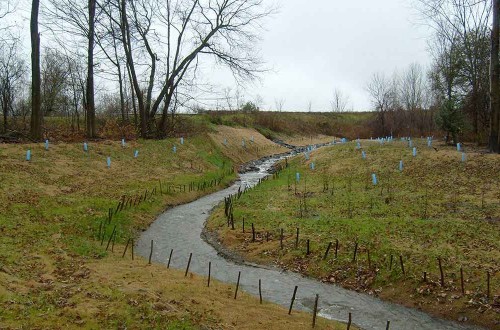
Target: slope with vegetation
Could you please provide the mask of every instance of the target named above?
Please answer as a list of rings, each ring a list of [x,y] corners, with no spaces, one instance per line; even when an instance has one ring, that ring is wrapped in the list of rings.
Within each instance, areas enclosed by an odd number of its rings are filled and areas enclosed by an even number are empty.
[[[210,137],[204,134],[187,138],[181,146],[179,139],[156,141],[126,141],[124,148],[119,141],[88,142],[88,152],[84,152],[82,143],[50,143],[48,151],[43,144],[0,144],[0,314],[0,328],[169,328],[173,329],[210,328],[240,329],[247,328],[299,329],[310,326],[311,316],[300,311],[289,317],[283,308],[267,303],[259,305],[258,300],[243,293],[235,302],[233,298],[234,287],[214,282],[206,289],[206,280],[194,275],[184,278],[184,274],[158,265],[148,265],[147,260],[137,257],[131,261],[131,249],[121,258],[127,242],[150,224],[165,207],[187,202],[229,184],[236,176],[233,170],[240,162],[283,150],[254,131],[242,130],[234,133],[226,146],[219,145],[225,136],[215,132]],[[135,206],[127,205],[108,222],[108,209],[116,208],[123,195]],[[318,324],[319,328],[337,328],[334,323],[321,319]],[[224,148],[237,150],[240,158],[230,159]],[[241,145],[241,139],[253,135],[255,142],[248,142],[244,149]],[[25,161],[27,149],[31,149],[31,161]],[[110,169],[106,164],[107,157],[111,157]],[[138,158],[133,156],[138,149]]]
[[[273,264],[329,282],[421,309],[446,318],[474,323],[488,327],[498,326],[500,319],[500,230],[499,157],[468,149],[463,163],[461,153],[444,145],[429,149],[425,139],[412,141],[417,148],[417,156],[413,156],[407,142],[394,142],[381,145],[374,141],[362,141],[362,150],[357,148],[355,142],[332,146],[312,152],[309,159],[300,155],[288,161],[288,167],[233,202],[234,230],[228,227],[223,207],[216,210],[207,224],[210,230],[217,232],[222,242],[253,262]],[[253,242],[251,230],[241,231],[243,218],[249,229],[252,222],[257,234]],[[282,248],[280,240],[282,228],[284,235]],[[399,169],[399,161],[403,160],[403,170]],[[461,281],[461,270],[463,275],[463,292]],[[297,183],[296,173],[301,173]],[[373,173],[377,181],[374,186]],[[366,159],[361,156],[364,150]]]

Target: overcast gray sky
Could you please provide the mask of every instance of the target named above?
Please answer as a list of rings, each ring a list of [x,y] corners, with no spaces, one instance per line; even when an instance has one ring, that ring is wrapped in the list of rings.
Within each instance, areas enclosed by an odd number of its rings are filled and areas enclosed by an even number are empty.
[[[428,29],[418,24],[418,15],[411,5],[411,0],[309,0],[281,0],[279,12],[268,20],[261,44],[262,57],[273,71],[262,75],[262,82],[247,87],[247,98],[252,99],[258,94],[264,99],[264,109],[276,110],[274,99],[284,98],[284,111],[306,111],[310,101],[313,111],[329,111],[334,88],[338,88],[349,95],[352,107],[355,111],[371,109],[370,102],[364,87],[373,73],[378,71],[390,74],[396,69],[403,70],[412,62],[417,62],[425,66],[429,63],[426,40],[429,34]],[[223,79],[222,84],[231,86],[230,82]]]
[[[389,75],[395,70],[403,70],[410,64],[414,62],[427,66],[429,62],[426,39],[430,34],[427,28],[418,24],[418,14],[411,5],[413,0],[267,0],[266,3],[275,3],[279,8],[278,12],[266,20],[262,40],[257,46],[260,50],[266,67],[272,70],[261,76],[261,81],[246,86],[244,100],[255,101],[258,94],[262,99],[261,108],[268,110],[276,110],[275,99],[284,99],[284,111],[307,111],[310,102],[312,111],[329,111],[334,89],[337,88],[350,97],[350,107],[356,111],[372,109],[365,87],[374,72],[383,72]],[[219,67],[213,67],[205,72],[203,79],[222,88],[227,87],[235,89],[235,82],[231,75]],[[20,0],[19,11],[12,19],[17,21],[24,16],[18,23],[22,28],[27,54],[29,54],[29,34],[28,23],[30,1]],[[207,100],[222,96],[206,95]]]

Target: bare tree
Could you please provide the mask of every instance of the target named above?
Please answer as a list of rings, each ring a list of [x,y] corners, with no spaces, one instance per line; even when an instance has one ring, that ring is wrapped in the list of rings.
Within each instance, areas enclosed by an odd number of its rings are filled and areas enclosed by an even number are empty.
[[[260,70],[260,63],[253,48],[262,19],[272,12],[265,8],[262,0],[228,0],[215,2],[211,1],[177,1],[169,0],[162,2],[136,0],[127,5],[126,1],[120,0],[121,31],[122,41],[131,78],[137,99],[140,118],[141,135],[146,138],[155,132],[161,136],[166,132],[168,107],[174,106],[176,90],[183,86],[182,81],[195,74],[201,55],[207,55],[215,58],[217,62],[228,67],[239,78],[253,78]],[[148,78],[141,80],[137,65],[142,55],[149,60],[142,73]],[[158,126],[154,123],[162,103],[163,109]],[[140,49],[145,49],[145,54],[137,51],[132,45],[135,40]],[[158,94],[153,99],[154,85],[159,85]],[[145,88],[141,87],[140,81],[145,82]],[[160,35],[160,31],[164,31],[164,35]]]
[[[95,37],[96,33],[95,28],[95,23],[100,15],[100,11],[96,12],[96,0],[89,0],[85,3],[71,0],[51,0],[48,5],[44,7],[44,13],[47,21],[45,26],[51,30],[55,39],[59,46],[69,51],[67,44],[73,45],[76,43],[80,45],[84,40],[87,45],[87,65],[85,114],[86,118],[86,135],[90,138],[96,137],[95,107],[94,74],[94,57]]]
[[[18,2],[14,0],[0,0],[0,32],[7,31],[8,33],[6,38],[4,35],[0,35],[0,40],[1,42],[5,42],[8,40],[13,39],[9,36],[11,36],[10,30],[12,26],[6,22],[7,20],[7,16],[15,11],[18,4]]]
[[[233,107],[233,98],[231,94],[232,90],[230,87],[226,87],[228,88],[224,88],[223,92],[224,94],[224,98],[226,102],[227,108],[230,111],[234,110]]]
[[[424,75],[423,69],[420,65],[416,63],[412,63],[404,72],[401,78],[400,94],[400,98],[405,110],[410,111],[414,111],[422,108],[423,106],[425,86]]]
[[[0,19],[2,19],[13,12],[14,12],[16,5],[13,1],[7,0],[3,0],[1,1],[0,2]]]
[[[336,88],[334,91],[333,95],[333,99],[330,103],[332,111],[335,112],[343,112],[347,111],[349,102],[349,96],[343,93],[340,89]]]
[[[18,49],[18,42],[16,41],[10,43],[0,44],[0,107],[2,108],[3,118],[3,129],[5,133],[8,128],[8,117],[14,113],[14,104],[16,96],[19,93],[20,83],[26,71],[26,65],[24,61],[20,56]]]
[[[312,112],[312,102],[313,101],[309,100],[306,106],[307,113],[308,112]]]
[[[488,44],[489,36],[489,20],[491,9],[491,2],[482,0],[418,0],[419,9],[429,25],[434,28],[440,40],[445,40],[449,43],[454,43],[460,50],[462,60],[460,74],[468,80],[463,100],[465,105],[470,104],[463,107],[470,113],[474,133],[479,143],[479,128],[487,119],[488,108],[486,100],[488,91],[488,64],[489,48]]]
[[[42,111],[43,115],[46,116],[58,111],[63,97],[64,91],[67,86],[67,80],[69,72],[67,65],[67,61],[64,54],[55,49],[48,48],[44,53],[42,58],[41,73],[41,89],[42,93],[41,97]]]
[[[92,138],[96,137],[97,133],[96,129],[95,112],[94,83],[94,42],[95,38],[94,29],[95,25],[96,5],[96,0],[88,0],[88,29],[87,68],[87,75],[86,98],[86,110],[87,114],[86,121],[86,125],[87,137]]]
[[[386,126],[386,118],[385,120],[386,113],[389,109],[393,91],[391,82],[384,74],[380,73],[374,73],[367,84],[366,89],[370,96],[373,105],[378,114],[378,119],[382,133],[383,135],[388,133]]]
[[[281,112],[282,112],[284,107],[285,101],[285,99],[283,98],[278,98],[280,99],[275,99],[274,101],[275,103],[276,111]]]
[[[490,71],[490,122],[489,143],[489,147],[492,152],[500,153],[500,63],[499,59],[500,51],[500,0],[492,0],[492,15],[493,13],[491,36]]]
[[[41,94],[40,89],[41,85],[40,62],[40,36],[38,30],[39,0],[32,0],[31,16],[30,23],[31,46],[32,87],[32,93],[31,130],[30,129],[31,137],[35,140],[40,140],[42,137],[42,122],[43,116],[41,112]]]

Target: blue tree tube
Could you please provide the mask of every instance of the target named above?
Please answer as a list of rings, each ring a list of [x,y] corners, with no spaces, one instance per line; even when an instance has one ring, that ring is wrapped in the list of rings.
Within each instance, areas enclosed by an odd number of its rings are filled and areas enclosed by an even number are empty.
[[[134,153],[134,158],[137,158],[138,156],[139,151],[137,150],[135,150]]]
[[[360,143],[358,140],[356,147],[358,149],[362,148],[361,147]]]
[[[372,181],[373,185],[377,185],[378,181],[377,182],[377,177],[375,173],[373,173],[372,176]]]
[[[400,160],[399,165],[399,171],[403,171],[403,162],[404,161]]]
[[[227,147],[228,141],[227,143],[227,139],[224,139],[224,143],[223,141],[224,145],[226,145]]]
[[[109,157],[107,157],[107,167],[110,168],[111,164],[111,158]]]
[[[462,162],[466,162],[466,154],[462,152],[461,160]]]
[[[88,150],[88,144],[85,142],[83,145],[83,149],[86,153]]]
[[[245,141],[246,140],[242,139],[242,147],[245,147]]]
[[[311,170],[314,170],[315,168],[315,164],[313,161],[310,165]]]
[[[123,137],[121,141],[122,147],[125,147],[125,140]]]
[[[408,142],[409,147],[412,148],[413,146],[413,141],[410,139]]]
[[[304,154],[305,159],[308,160],[309,160],[309,154],[310,153],[306,152]]]
[[[49,141],[47,138],[45,141],[45,150],[48,150],[49,148]]]
[[[296,181],[299,182],[300,180],[300,174],[298,171],[296,174]]]
[[[366,159],[366,155],[365,151],[362,151],[362,159]]]
[[[457,151],[461,151],[461,144],[459,143],[458,142],[456,146],[457,150]]]
[[[174,145],[172,149],[173,153],[176,153],[176,149],[177,149],[175,145]]]
[[[183,145],[184,143],[184,139],[182,136],[180,139],[180,144]]]
[[[432,140],[430,139],[428,139],[427,144],[429,148],[432,147]]]
[[[415,157],[417,156],[417,151],[416,147],[413,147],[413,153],[412,151],[413,157]]]
[[[29,161],[31,160],[31,151],[29,148],[26,153],[26,160]]]

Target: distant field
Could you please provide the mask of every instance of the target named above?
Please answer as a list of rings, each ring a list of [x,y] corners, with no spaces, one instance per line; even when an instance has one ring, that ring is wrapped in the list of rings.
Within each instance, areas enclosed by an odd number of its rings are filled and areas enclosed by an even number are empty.
[[[465,316],[471,322],[491,327],[500,320],[500,156],[477,152],[470,146],[466,146],[466,161],[462,163],[462,154],[454,148],[439,144],[429,149],[424,138],[412,142],[417,148],[417,156],[413,157],[407,142],[398,141],[381,145],[374,141],[361,140],[362,150],[357,149],[355,142],[325,148],[312,152],[308,161],[302,154],[288,161],[289,166],[273,178],[246,193],[234,203],[235,231],[228,228],[223,208],[216,209],[208,224],[209,228],[218,232],[222,241],[252,261],[275,264],[322,280],[379,296],[383,298],[423,309],[435,314],[455,320]],[[257,233],[257,242],[252,242],[250,223],[254,223]],[[445,284],[442,288],[438,259],[441,260]],[[464,295],[461,291],[460,270],[462,266],[464,280]],[[284,247],[280,249],[280,229],[284,230]],[[242,219],[248,224],[246,234],[241,231]],[[490,273],[490,290],[488,299],[487,277]],[[299,227],[299,243],[296,249],[296,231]],[[331,241],[329,255],[324,259],[325,251]],[[310,243],[310,255],[306,255],[308,239]],[[377,184],[373,185],[372,174],[377,176]],[[403,171],[399,170],[399,161],[403,160]],[[300,180],[296,182],[296,173],[300,173]],[[362,151],[366,152],[366,159],[362,159]],[[335,252],[338,239],[337,258]]]
[[[323,135],[353,138],[368,138],[373,135],[370,124],[376,113],[369,112],[329,113],[287,112],[271,112],[261,111],[253,113],[245,113],[237,111],[230,112],[219,111],[217,112],[209,112],[199,115],[193,115],[197,120],[208,121],[213,124],[233,126],[253,127],[269,138],[279,138],[285,136],[292,136],[296,135],[303,136],[322,134]]]

